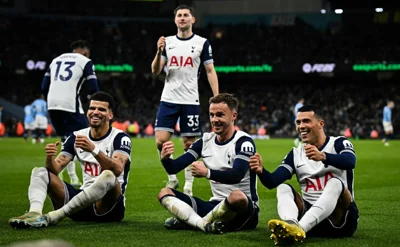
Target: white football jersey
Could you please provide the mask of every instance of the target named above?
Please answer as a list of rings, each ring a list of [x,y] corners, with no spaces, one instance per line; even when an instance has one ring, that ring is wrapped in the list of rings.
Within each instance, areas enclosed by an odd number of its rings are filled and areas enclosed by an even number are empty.
[[[212,170],[223,171],[232,169],[235,159],[241,159],[248,162],[250,157],[256,152],[255,144],[251,137],[246,133],[240,130],[235,132],[235,135],[228,141],[224,143],[219,143],[216,139],[217,135],[214,133],[204,133],[201,139],[197,140],[188,150],[196,159],[202,158],[207,168]],[[242,180],[236,184],[225,184],[210,180],[210,184],[213,196],[209,199],[221,201],[228,197],[233,190],[240,190],[250,198],[254,203],[258,205],[257,181],[256,174],[249,169],[248,169]]]
[[[303,144],[292,150],[285,158],[281,165],[290,171],[292,175],[296,174],[297,179],[301,188],[304,200],[305,200],[313,205],[321,195],[328,180],[333,177],[340,179],[346,188],[348,188],[354,200],[354,169],[346,170],[342,170],[330,165],[326,165],[321,161],[314,161],[307,158],[304,148],[306,146]],[[323,147],[319,149],[320,151],[333,154],[339,154],[345,152],[349,152],[355,155],[352,143],[344,137],[332,137],[327,136],[327,139]]]
[[[47,96],[48,108],[50,110],[60,110],[69,112],[84,113],[80,99],[79,94],[83,84],[86,80],[95,79],[97,80],[94,70],[94,65],[90,59],[78,53],[66,53],[59,56],[52,61],[45,75],[46,76],[50,77],[50,82],[49,91]]]
[[[91,153],[75,147],[75,139],[77,135],[87,136],[100,150],[102,152],[111,158],[114,153],[121,153],[129,157],[129,159],[124,168],[123,172],[117,178],[121,187],[122,195],[124,195],[126,187],[127,186],[130,167],[131,140],[129,136],[122,131],[111,127],[109,131],[103,138],[97,139],[92,138],[90,134],[90,127],[77,131],[75,131],[73,135],[69,136],[63,144],[61,154],[69,156],[72,160],[76,156],[80,163],[83,173],[83,184],[80,189],[85,189],[91,185],[101,173],[102,169],[99,163]]]
[[[198,76],[200,65],[205,64],[213,63],[212,50],[208,40],[197,35],[193,34],[190,38],[184,39],[179,39],[176,35],[167,37],[166,40],[166,45],[163,51],[162,59],[166,60],[165,71],[166,69],[166,76],[165,83],[161,98],[161,101],[178,104],[199,105],[198,80]]]

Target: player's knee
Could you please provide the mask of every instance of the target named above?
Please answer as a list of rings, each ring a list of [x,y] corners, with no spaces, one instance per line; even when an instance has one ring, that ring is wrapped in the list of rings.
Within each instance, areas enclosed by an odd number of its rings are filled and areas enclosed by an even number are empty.
[[[44,175],[48,176],[48,170],[44,167],[34,167],[32,170],[31,174],[33,175],[37,175],[42,176]]]
[[[164,188],[162,188],[158,194],[158,200],[161,201],[161,199],[167,195],[174,195],[173,191],[170,188],[166,187]]]
[[[293,194],[293,187],[292,189],[291,185],[287,184],[280,184],[277,188],[277,198],[279,195],[286,194]]]
[[[107,191],[114,187],[117,181],[116,177],[113,172],[112,172],[109,170],[104,170],[100,175],[97,180],[103,187],[104,185],[104,189]]]
[[[343,193],[345,189],[344,184],[339,179],[335,178],[332,178],[327,181],[325,186],[325,190],[332,192],[338,193],[339,194],[343,194]]]
[[[161,151],[162,149],[163,143],[164,143],[169,140],[165,140],[162,138],[156,138],[156,143],[157,149]]]

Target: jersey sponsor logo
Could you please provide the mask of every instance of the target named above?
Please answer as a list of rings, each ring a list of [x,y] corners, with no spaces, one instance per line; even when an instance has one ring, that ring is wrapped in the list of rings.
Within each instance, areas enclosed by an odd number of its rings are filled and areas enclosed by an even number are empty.
[[[323,177],[307,178],[306,179],[306,185],[305,192],[307,192],[311,190],[316,191],[320,191],[324,189],[329,179],[334,178],[334,176],[332,172],[327,172]]]
[[[170,61],[169,66],[170,66],[186,67],[187,66],[194,67],[193,62],[193,58],[191,57],[176,56],[172,56]]]
[[[121,144],[120,148],[125,149],[126,149],[130,150],[131,148],[131,139],[129,137],[125,136],[121,139]]]
[[[242,152],[248,155],[253,155],[255,150],[254,146],[251,142],[247,141],[243,142],[240,149],[241,151]]]
[[[354,150],[354,148],[351,142],[347,140],[344,140],[343,143],[344,148],[347,149]]]

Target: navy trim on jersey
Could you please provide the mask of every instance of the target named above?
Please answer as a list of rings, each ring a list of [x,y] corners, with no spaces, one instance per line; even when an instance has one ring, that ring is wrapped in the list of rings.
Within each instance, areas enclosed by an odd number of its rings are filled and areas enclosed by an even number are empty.
[[[237,141],[235,145],[235,152],[236,154],[235,159],[238,158],[243,159],[247,161],[249,161],[250,157],[254,155],[256,152],[256,147],[254,141],[251,137],[245,136],[241,136]],[[248,141],[251,145],[250,145],[243,147],[241,146]],[[252,148],[251,146],[252,144]]]
[[[292,174],[294,174],[295,170],[294,159],[293,148],[286,156],[280,165],[280,166],[285,168],[286,169]]]
[[[89,129],[89,139],[93,141],[100,141],[108,137],[110,134],[112,130],[112,127],[109,127],[109,129],[105,135],[99,138],[95,138],[91,136],[91,133]]]
[[[230,142],[235,136],[237,132],[236,129],[235,131],[231,138],[228,140],[224,142],[220,142],[217,140],[217,136],[215,139],[215,144],[220,145],[218,146],[222,146]]]
[[[163,50],[161,56],[165,56],[163,57],[167,58],[167,54],[166,53],[167,47],[166,42]]]
[[[178,40],[185,41],[192,39],[195,35],[194,32],[190,37],[186,38],[182,38],[178,37],[177,33],[176,36],[176,37]]]
[[[337,154],[328,153],[324,153],[326,154],[326,160],[322,162],[327,166],[328,165],[329,165],[333,166],[339,169],[346,170],[354,169],[356,164],[356,157],[355,155],[353,146],[350,141],[343,137],[339,137],[341,138],[336,139],[334,145],[335,150]]]
[[[124,168],[124,174],[123,178],[124,182],[121,185],[122,196],[123,195],[124,195],[128,181],[129,174],[131,162],[132,161],[128,160],[127,161]]]
[[[203,45],[202,51],[200,55],[201,63],[202,65],[205,62],[210,61],[211,64],[211,61],[213,61],[212,53],[209,52],[209,50],[211,46],[208,40],[206,40]],[[206,64],[208,64],[207,62]]]
[[[89,85],[90,89],[90,93],[92,94],[98,91],[99,91],[98,83],[97,78],[93,69],[94,65],[93,65],[92,61],[88,61],[85,66],[83,72],[83,76],[87,81],[87,82]]]
[[[189,153],[193,155],[196,160],[199,159],[202,155],[202,151],[203,141],[201,137],[200,139],[196,140],[189,148],[187,151]]]
[[[259,200],[257,193],[256,185],[256,181],[257,177],[255,172],[251,171],[250,172],[250,189],[251,197],[252,201],[257,202],[258,202],[258,198]]]
[[[353,197],[353,187],[354,171],[352,170],[348,170],[346,171],[347,187]]]
[[[326,139],[324,143],[324,144],[317,150],[322,151],[328,143],[330,139],[330,137],[328,136],[326,136]]]
[[[114,152],[116,151],[120,151],[120,153],[123,153],[127,155],[128,157],[129,158],[131,154],[131,139],[126,133],[122,132],[119,132],[115,137],[113,141],[113,144]],[[124,138],[125,137],[129,139],[129,143],[122,143],[122,138]]]
[[[67,137],[67,138],[62,145],[62,148],[61,153],[67,153],[72,155],[72,158],[76,155],[75,150],[75,146],[74,148],[76,136],[73,134]]]
[[[79,92],[82,84],[85,78],[83,75],[79,80],[76,87],[75,105],[76,109],[75,108],[76,113],[80,113],[79,108],[80,110],[79,97]]]

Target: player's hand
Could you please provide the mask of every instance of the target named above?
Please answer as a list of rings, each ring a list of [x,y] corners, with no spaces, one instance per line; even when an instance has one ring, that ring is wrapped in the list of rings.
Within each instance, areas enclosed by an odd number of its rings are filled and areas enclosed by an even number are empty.
[[[164,143],[163,144],[162,149],[160,153],[160,157],[162,161],[163,160],[170,158],[170,157],[174,152],[174,143],[172,141],[168,141]]]
[[[160,55],[163,51],[164,50],[166,41],[164,36],[161,36],[158,41],[157,44],[157,50]]]
[[[254,155],[250,157],[249,161],[250,169],[258,174],[261,174],[263,172],[262,157],[258,154],[260,153],[255,153]]]
[[[58,153],[58,147],[60,143],[60,141],[56,141],[58,142],[52,143],[47,144],[45,148],[46,155],[49,159],[50,158],[57,155]]]
[[[320,152],[316,146],[308,144],[306,144],[304,148],[305,149],[305,153],[308,158],[308,159],[316,161],[324,161],[326,158],[326,156],[324,152]]]
[[[95,145],[89,140],[87,136],[77,135],[75,141],[75,147],[78,148],[79,148],[87,152],[91,152],[95,149]]]
[[[196,161],[194,162],[193,162],[191,166],[192,166],[192,174],[193,176],[198,178],[201,177],[206,177],[208,172],[208,168],[206,168],[203,161]]]

